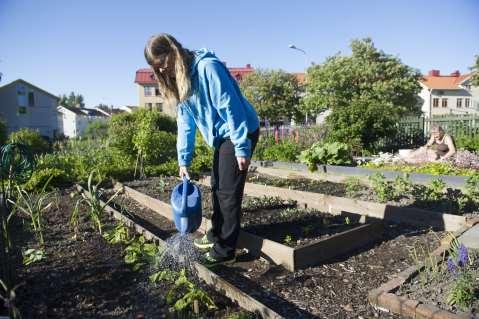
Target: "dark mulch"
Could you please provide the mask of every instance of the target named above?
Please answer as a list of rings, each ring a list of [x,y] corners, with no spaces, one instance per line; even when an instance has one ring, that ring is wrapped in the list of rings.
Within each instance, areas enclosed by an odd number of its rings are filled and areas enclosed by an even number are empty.
[[[135,272],[123,262],[123,245],[110,245],[86,222],[85,217],[81,218],[80,234],[76,240],[72,238],[73,234],[68,223],[75,201],[68,196],[70,189],[61,191],[59,205],[45,214],[45,242],[46,260],[18,269],[20,281],[24,283],[18,291],[18,305],[24,318],[173,318],[164,297],[170,287],[165,282],[154,285],[148,283],[148,271]],[[219,307],[218,311],[202,315],[208,317],[224,317],[226,312],[238,310],[227,298],[207,290]],[[38,247],[31,235],[25,241],[23,248]],[[104,220],[105,230],[112,228],[117,222],[105,216]]]

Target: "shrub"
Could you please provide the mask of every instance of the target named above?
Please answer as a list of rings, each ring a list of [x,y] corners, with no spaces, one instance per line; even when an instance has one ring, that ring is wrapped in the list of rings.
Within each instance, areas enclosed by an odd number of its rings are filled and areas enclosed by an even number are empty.
[[[335,142],[331,143],[316,143],[309,149],[301,152],[300,157],[301,162],[305,163],[311,171],[315,171],[318,164],[329,165],[351,165],[353,162],[351,155],[349,146],[344,143]]]
[[[50,150],[50,146],[48,142],[41,136],[39,132],[30,129],[24,128],[17,131],[11,133],[9,137],[9,141],[13,143],[21,143],[27,145],[32,153],[33,154],[40,154],[48,152]]]
[[[299,145],[294,142],[287,140],[283,140],[277,144],[273,144],[265,149],[263,155],[265,160],[281,161],[292,162],[296,161],[300,153],[300,149]]]
[[[135,153],[132,140],[137,128],[134,115],[130,113],[120,113],[122,114],[114,115],[110,120],[108,126],[108,138],[111,146],[115,147],[120,150],[130,155],[134,155]]]
[[[463,134],[461,133],[454,137],[454,141],[456,145],[457,148],[460,149],[466,150],[472,152],[479,152],[479,133],[474,136]]]
[[[47,187],[59,187],[67,185],[73,182],[64,170],[57,168],[44,168],[35,170],[29,180],[24,184],[24,189],[28,191],[35,192],[41,190],[48,180],[51,179]]]
[[[82,135],[82,136],[87,138],[102,139],[107,137],[108,135],[108,123],[102,120],[97,120],[90,122],[85,129],[85,130]]]

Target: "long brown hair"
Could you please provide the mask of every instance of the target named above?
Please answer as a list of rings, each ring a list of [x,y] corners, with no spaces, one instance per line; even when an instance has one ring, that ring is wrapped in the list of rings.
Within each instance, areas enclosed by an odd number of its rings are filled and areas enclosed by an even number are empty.
[[[155,76],[158,82],[160,92],[169,105],[175,105],[179,102],[185,101],[191,94],[190,66],[193,54],[188,50],[183,48],[181,44],[172,36],[166,33],[162,33],[152,36],[147,42],[144,51],[145,59],[151,66],[155,60],[161,56],[169,55],[170,58],[174,58],[174,64],[175,74],[174,78],[161,73],[155,68],[153,68]]]

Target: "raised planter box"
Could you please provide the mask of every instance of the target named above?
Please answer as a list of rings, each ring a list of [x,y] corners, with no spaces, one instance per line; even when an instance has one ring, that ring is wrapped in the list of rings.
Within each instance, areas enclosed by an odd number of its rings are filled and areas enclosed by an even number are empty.
[[[243,230],[240,231],[238,242],[238,248],[246,248],[253,256],[262,256],[274,263],[282,266],[291,271],[315,265],[355,250],[382,239],[383,227],[382,222],[367,220],[368,223],[344,232],[338,233],[310,244],[293,248],[282,244],[247,232]],[[126,195],[133,199],[143,206],[149,208],[172,221],[172,210],[170,205],[135,190],[131,188],[118,183],[115,188],[123,188]],[[209,219],[203,217],[203,220],[199,230],[205,232],[210,228],[211,222]]]
[[[397,314],[407,318],[434,319],[474,319],[478,317],[473,314],[463,313],[453,313],[439,308],[431,304],[427,304],[394,294],[403,284],[411,280],[425,266],[421,264],[419,265],[410,267],[404,271],[400,273],[396,277],[385,283],[378,288],[371,290],[368,295],[368,299],[371,305],[380,310]],[[435,258],[435,262],[439,263],[443,261],[441,257],[450,247],[450,242],[443,242],[440,247],[435,250],[432,254]],[[455,232],[454,236],[458,237],[468,229],[472,225],[469,225]]]
[[[305,164],[298,163],[263,161],[252,161],[252,165],[259,167],[268,167],[304,173],[304,177],[309,178],[313,175],[321,176],[322,175],[331,175],[335,176],[339,175],[350,176],[369,176],[375,173],[379,172],[384,174],[385,178],[392,180],[398,176],[404,175],[404,173],[390,170],[374,169],[359,167],[338,166],[330,165],[318,165],[318,170],[315,172],[310,172]],[[441,178],[449,187],[460,188],[466,184],[467,177],[461,176],[439,175],[434,175],[418,173],[410,173],[409,175],[412,182],[421,184],[428,183],[434,179]]]
[[[203,280],[209,285],[219,292],[236,302],[244,309],[255,313],[261,315],[262,318],[275,319],[284,318],[273,310],[246,293],[236,287],[204,266],[197,262],[194,262],[194,266],[198,277]],[[154,233],[139,225],[126,216],[122,214],[113,208],[107,205],[104,210],[116,219],[124,222],[127,226],[135,229],[137,233],[142,234],[147,240],[151,240],[163,247],[166,246],[166,242],[164,241]],[[90,196],[89,192],[78,185],[77,186],[78,191],[83,192],[88,196]]]
[[[467,221],[465,217],[456,215],[442,213],[410,207],[403,207],[384,204],[328,195],[317,193],[294,190],[278,187],[261,185],[252,183],[246,183],[245,190],[245,195],[258,196],[277,196],[285,200],[290,199],[295,200],[301,205],[308,208],[312,208],[332,214],[337,214],[352,213],[367,216],[371,218],[399,223],[404,223],[417,226],[430,226],[438,230],[457,231],[466,225]],[[208,176],[200,182],[207,184],[210,181]]]

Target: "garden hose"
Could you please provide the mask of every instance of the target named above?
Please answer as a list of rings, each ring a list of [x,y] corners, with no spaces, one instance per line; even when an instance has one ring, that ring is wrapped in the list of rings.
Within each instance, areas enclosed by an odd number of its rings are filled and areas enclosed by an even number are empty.
[[[1,147],[0,151],[1,155],[0,162],[0,176],[3,181],[9,180],[13,181],[14,180],[21,183],[26,182],[30,177],[33,172],[35,165],[34,159],[29,149],[29,147],[21,143],[10,143]]]

